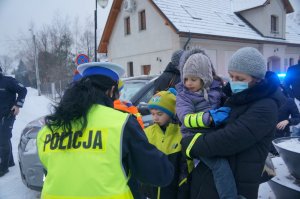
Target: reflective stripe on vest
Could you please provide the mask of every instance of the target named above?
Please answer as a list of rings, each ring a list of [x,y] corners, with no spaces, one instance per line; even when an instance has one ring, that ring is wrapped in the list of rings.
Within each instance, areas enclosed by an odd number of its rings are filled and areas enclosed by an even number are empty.
[[[68,134],[63,133],[61,129],[52,134],[48,127],[44,127],[38,134],[37,141],[39,157],[48,172],[44,184],[41,197],[43,199],[123,199],[132,199],[133,197],[127,183],[128,179],[124,171],[122,164],[122,138],[123,130],[128,118],[128,114],[117,111],[111,108],[99,105],[94,105],[91,109],[88,115],[88,123],[86,129],[82,132],[75,122],[72,124],[73,132]],[[64,141],[60,137],[65,137]]]

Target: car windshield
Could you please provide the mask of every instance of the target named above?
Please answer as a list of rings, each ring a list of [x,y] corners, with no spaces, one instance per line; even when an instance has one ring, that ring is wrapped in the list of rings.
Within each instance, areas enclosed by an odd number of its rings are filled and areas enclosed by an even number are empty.
[[[124,81],[124,86],[122,90],[121,89],[121,93],[120,100],[123,101],[130,101],[131,97],[135,95],[148,81]]]

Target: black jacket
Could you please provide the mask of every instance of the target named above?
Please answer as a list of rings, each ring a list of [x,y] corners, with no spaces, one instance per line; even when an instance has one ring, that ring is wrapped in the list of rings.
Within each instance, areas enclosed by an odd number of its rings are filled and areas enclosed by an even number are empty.
[[[228,159],[236,181],[238,194],[250,199],[257,199],[258,190],[260,182],[260,177],[262,173],[265,161],[273,138],[278,117],[278,107],[283,103],[284,97],[277,87],[262,81],[257,85],[239,93],[233,95],[225,102],[225,106],[231,107],[231,112],[227,123],[224,127],[210,133],[205,134],[199,137],[191,151],[192,157],[196,158],[200,156],[207,157],[222,157]],[[215,186],[211,171],[203,164],[199,163],[192,173],[191,180],[191,198],[196,199],[214,199],[219,198]],[[224,87],[228,90],[229,86]]]
[[[27,93],[27,89],[21,84],[17,82],[14,78],[6,76],[1,75],[0,73],[0,116],[2,117],[8,114],[13,106],[15,105],[21,107],[22,107]]]
[[[298,60],[298,64],[291,66],[288,68],[285,79],[284,80],[284,85],[288,92],[291,97],[296,97],[299,101],[300,99],[300,63]]]
[[[288,120],[289,122],[289,123],[284,130],[277,130],[276,134],[275,138],[277,135],[277,134],[282,135],[286,133],[287,133],[287,136],[289,136],[289,127],[292,125],[297,125],[300,121],[300,114],[296,104],[293,98],[289,98],[279,109],[278,122],[280,122],[284,120]],[[291,117],[291,118],[288,117],[292,116]],[[280,136],[278,137],[283,137],[281,136]]]
[[[180,82],[180,71],[176,68],[178,67],[174,65],[170,62],[167,66],[163,73],[155,80],[154,85],[154,93],[161,91],[167,90],[169,88],[175,88],[175,85]]]

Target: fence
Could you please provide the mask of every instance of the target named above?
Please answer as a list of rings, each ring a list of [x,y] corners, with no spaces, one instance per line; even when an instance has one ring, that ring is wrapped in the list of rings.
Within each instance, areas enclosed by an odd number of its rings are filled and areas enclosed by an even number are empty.
[[[61,99],[61,97],[63,94],[65,90],[70,84],[70,80],[61,80],[57,82],[53,82],[43,83],[41,85],[41,93],[49,98],[54,101],[57,102]]]

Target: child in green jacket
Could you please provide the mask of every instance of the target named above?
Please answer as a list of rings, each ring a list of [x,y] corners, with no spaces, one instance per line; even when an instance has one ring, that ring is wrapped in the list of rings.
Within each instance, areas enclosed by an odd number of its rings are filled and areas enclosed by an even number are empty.
[[[175,116],[176,98],[176,89],[170,89],[167,91],[163,91],[159,92],[152,97],[148,103],[148,107],[152,115],[153,120],[154,124],[148,127],[144,130],[148,139],[150,143],[154,145],[161,151],[168,156],[169,160],[172,162],[175,171],[173,180],[169,186],[163,187],[148,187],[145,185],[143,185],[143,191],[146,197],[153,199],[168,199],[185,198],[185,193],[184,186],[179,186],[179,169],[181,154],[181,146],[180,142],[182,138],[178,121]],[[193,168],[193,163],[189,161],[189,167]]]

